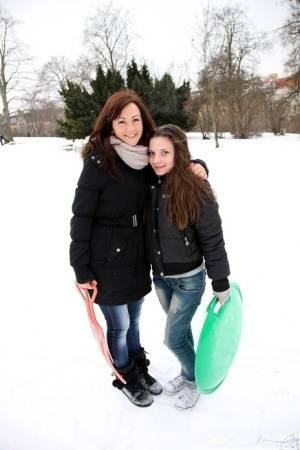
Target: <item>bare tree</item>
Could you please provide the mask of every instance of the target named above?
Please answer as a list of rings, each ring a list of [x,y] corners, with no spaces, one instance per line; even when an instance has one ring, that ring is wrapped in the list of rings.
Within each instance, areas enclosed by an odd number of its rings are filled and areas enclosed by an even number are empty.
[[[288,53],[286,62],[286,66],[287,70],[291,73],[291,76],[294,82],[294,87],[292,95],[297,97],[300,93],[300,0],[288,0],[289,6],[289,15],[284,24],[280,29],[280,32],[283,44],[287,47]]]
[[[20,77],[23,64],[29,60],[25,55],[24,45],[16,36],[15,32],[16,22],[5,9],[0,6],[0,93],[3,106],[3,115],[2,117],[4,134],[9,141],[13,140],[10,122],[10,104],[15,98],[11,96],[11,92],[15,91]]]
[[[38,73],[36,82],[33,91],[39,91],[39,98],[44,98],[45,100],[54,102],[59,105],[63,104],[62,103],[60,93],[61,88],[66,85],[66,81],[70,78],[71,64],[68,59],[64,56],[52,56],[48,62],[44,64],[42,68]]]
[[[235,138],[246,139],[263,131],[263,122],[257,119],[261,118],[264,110],[264,88],[263,83],[260,77],[250,74],[252,75],[243,76],[236,78],[231,86],[231,90],[227,99],[227,103],[230,116],[231,128],[231,132]]]
[[[220,93],[219,86],[221,77],[217,69],[220,64],[220,50],[219,35],[215,33],[215,18],[211,9],[207,7],[204,12],[202,23],[198,21],[196,33],[197,37],[193,40],[194,46],[199,56],[203,67],[199,74],[199,112],[198,117],[203,127],[203,118],[205,117],[204,123],[207,125],[211,123],[212,129],[214,135],[216,148],[219,148],[219,142],[218,137],[221,118],[223,107],[223,99]],[[202,127],[202,135],[206,135]],[[204,110],[206,113],[204,116]]]
[[[87,57],[83,56],[80,57],[74,62],[69,61],[67,57],[63,55],[51,57],[49,61],[45,63],[37,75],[37,79],[35,82],[33,90],[39,90],[39,97],[50,103],[54,103],[59,107],[63,107],[63,101],[60,93],[62,88],[66,86],[67,80],[78,83],[81,87],[90,88],[90,83],[92,79],[93,69]]]
[[[111,1],[102,6],[96,8],[93,14],[88,17],[84,31],[84,43],[90,52],[95,68],[99,63],[107,70],[122,72],[125,68],[129,57],[128,52],[130,42],[129,29],[129,14],[122,9],[114,6]]]
[[[74,82],[81,86],[90,88],[92,69],[88,60],[83,56],[73,63],[68,60],[64,55],[59,56],[53,56],[36,74],[35,80],[31,83],[30,87],[24,88],[21,97],[23,113],[27,123],[27,131],[31,136],[52,135],[56,134],[57,120],[62,118],[63,105],[64,103],[61,94],[62,89],[66,87],[68,82]],[[19,132],[24,134],[25,130],[19,130]]]
[[[38,112],[41,107],[41,98],[42,90],[39,86],[35,86],[27,89],[24,94],[24,97],[20,100],[22,100],[24,112],[28,115],[26,116],[30,116],[30,127],[28,127],[27,132],[32,136],[40,136],[42,129],[42,122],[40,119]]]
[[[54,56],[46,63],[44,65],[41,71],[40,77],[47,85],[49,87],[59,88],[59,86],[66,84],[66,81],[70,72],[70,63],[64,55],[60,56]]]
[[[255,111],[250,107],[252,99],[257,97],[259,84],[254,74],[257,52],[269,46],[263,33],[254,33],[249,31],[249,22],[243,10],[238,6],[227,6],[219,8],[206,8],[201,26],[195,33],[194,44],[201,56],[201,61],[203,68],[201,72],[200,83],[208,93],[212,117],[213,129],[217,146],[218,127],[220,126],[220,120],[226,111],[230,118],[230,130],[235,137],[248,137],[251,130],[251,124],[255,117]]]
[[[203,139],[209,139],[209,135],[211,128],[212,130],[211,116],[210,112],[209,103],[204,91],[200,92],[201,91],[195,91],[192,95],[187,104],[186,109],[192,118],[195,125],[195,130],[198,131],[200,130]]]
[[[19,98],[21,103],[21,107],[18,111],[17,115],[22,117],[22,120],[15,131],[17,136],[56,136],[57,120],[63,118],[63,109],[55,102],[45,96],[44,89],[37,83],[29,87],[23,91],[23,96]]]
[[[283,134],[284,132],[285,125],[291,113],[293,105],[293,100],[288,91],[284,89],[282,92],[274,87],[271,86],[267,91],[265,95],[265,110],[267,117],[269,121],[272,132],[276,135]]]
[[[212,130],[215,141],[216,148],[219,148],[219,134],[223,128],[224,118],[226,114],[226,105],[225,98],[223,94],[223,84],[221,79],[216,76],[215,68],[216,61],[212,61],[202,72],[199,82],[201,87],[199,97],[200,105],[198,118],[203,128],[203,121],[207,125],[211,124],[211,128],[206,131],[211,131]],[[202,127],[202,133],[205,137],[205,134]]]
[[[254,74],[257,61],[257,52],[269,47],[265,33],[250,32],[249,27],[249,22],[243,10],[238,6],[232,7],[225,7],[215,12],[216,29],[219,30],[223,38],[223,45],[220,71],[223,73],[224,83],[224,92],[231,121],[231,131],[234,136],[240,138],[247,138],[253,131],[252,125],[255,120],[256,114],[254,107],[258,105],[259,101],[259,94],[263,99],[263,92],[259,88],[261,84],[259,80]]]
[[[86,55],[81,55],[75,62],[70,65],[70,71],[68,79],[79,84],[80,85],[86,88],[89,88],[91,80],[92,80],[96,73],[94,66]]]

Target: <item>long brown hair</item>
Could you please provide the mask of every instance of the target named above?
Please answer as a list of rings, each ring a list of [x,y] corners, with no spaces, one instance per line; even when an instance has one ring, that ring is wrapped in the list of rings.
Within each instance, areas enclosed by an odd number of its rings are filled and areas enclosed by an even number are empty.
[[[190,168],[191,158],[188,146],[186,134],[180,127],[172,124],[167,124],[157,128],[151,138],[158,137],[163,137],[167,138],[173,143],[174,149],[174,166],[166,177],[164,185],[164,192],[166,195],[166,210],[168,221],[174,224],[181,230],[185,229],[189,223],[197,223],[199,220],[201,208],[206,201],[215,201],[215,196],[208,182],[200,177],[194,175]]]
[[[138,144],[148,146],[150,137],[153,133],[155,126],[155,124],[148,110],[140,98],[140,97],[130,90],[123,90],[115,93],[109,97],[100,111],[92,132],[87,143],[83,148],[80,155],[84,158],[91,152],[97,149],[103,165],[107,170],[111,176],[116,177],[118,173],[116,166],[116,152],[109,142],[109,138],[112,133],[112,122],[120,116],[121,112],[128,104],[133,103],[139,108],[141,115],[143,126],[143,134]]]

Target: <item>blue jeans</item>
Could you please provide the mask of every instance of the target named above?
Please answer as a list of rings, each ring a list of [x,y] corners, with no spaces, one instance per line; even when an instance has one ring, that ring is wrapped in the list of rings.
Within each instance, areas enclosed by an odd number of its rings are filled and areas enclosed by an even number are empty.
[[[179,278],[155,277],[153,279],[156,291],[161,305],[167,315],[164,341],[165,345],[169,348],[178,359],[181,365],[181,373],[189,380],[195,380],[194,370],[195,366],[195,358],[194,341],[192,333],[191,324],[192,319],[201,301],[205,288],[206,270],[202,271],[192,276]]]
[[[140,317],[142,304],[144,299],[143,299],[123,305],[115,305],[113,306],[99,305],[107,323],[107,341],[109,350],[113,359],[114,365],[118,368],[125,367],[128,363],[130,358],[129,353],[138,351],[141,348],[139,331],[139,319]]]

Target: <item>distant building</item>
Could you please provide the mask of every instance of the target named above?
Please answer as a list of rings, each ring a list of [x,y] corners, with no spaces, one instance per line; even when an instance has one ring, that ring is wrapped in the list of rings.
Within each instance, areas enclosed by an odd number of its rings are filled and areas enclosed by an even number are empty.
[[[272,87],[279,90],[290,90],[299,89],[300,83],[300,75],[298,74],[288,76],[279,78],[277,74],[270,74],[269,76],[264,79],[264,83],[268,86]]]
[[[57,119],[63,119],[63,110],[51,104],[48,108],[41,109],[30,111],[24,111],[18,110],[18,112],[10,117],[10,121],[12,130],[13,137],[25,136],[29,136],[33,137],[40,136],[56,136]]]

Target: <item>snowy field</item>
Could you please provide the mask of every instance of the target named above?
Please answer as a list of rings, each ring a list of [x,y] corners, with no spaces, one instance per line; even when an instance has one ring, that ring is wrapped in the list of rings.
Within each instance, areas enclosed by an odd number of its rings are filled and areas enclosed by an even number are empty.
[[[73,195],[82,164],[78,152],[64,151],[67,141],[56,138],[16,138],[16,144],[0,147],[0,186],[1,206],[0,239],[1,308],[0,325],[1,382],[0,387],[0,450],[249,450],[283,450],[300,448],[300,290],[299,286],[300,224],[299,200],[300,188],[300,137],[291,135],[276,137],[269,135],[250,140],[223,139],[219,150],[214,149],[214,141],[202,141],[199,134],[188,134],[193,155],[206,161],[210,169],[210,180],[218,196],[232,275],[231,280],[240,283],[244,296],[245,323],[240,349],[226,381],[213,395],[201,397],[195,409],[183,413],[172,407],[175,399],[164,394],[155,398],[154,404],[146,409],[134,407],[121,392],[111,387],[110,369],[101,358],[88,323],[83,303],[74,288],[74,276],[68,260],[69,225]],[[178,373],[178,364],[163,344],[164,315],[153,292],[145,300],[141,326],[143,343],[151,359],[151,372],[163,383]],[[207,305],[211,298],[210,283],[193,323],[195,335],[199,333]]]

